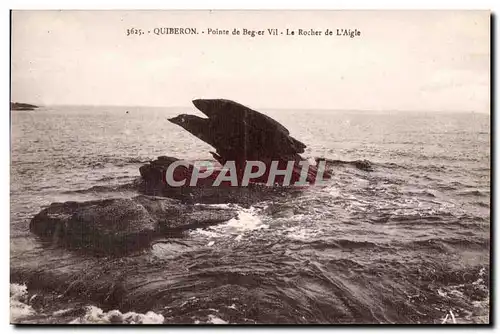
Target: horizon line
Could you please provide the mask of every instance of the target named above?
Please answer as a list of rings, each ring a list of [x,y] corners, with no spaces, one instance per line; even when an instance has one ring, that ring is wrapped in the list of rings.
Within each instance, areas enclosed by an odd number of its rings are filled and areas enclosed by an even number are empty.
[[[306,110],[323,111],[364,112],[432,112],[455,113],[474,113],[491,114],[490,110],[485,111],[467,110],[434,110],[436,109],[429,110],[407,109],[360,109],[352,108],[354,109],[316,108],[298,108],[276,107],[264,107],[258,109],[263,110]],[[173,105],[169,106],[161,105],[136,105],[102,104],[39,104],[28,102],[15,102],[11,101],[10,103],[26,103],[35,105],[39,107],[49,107],[53,106],[62,107],[104,107],[123,108],[127,107],[132,108],[164,108],[169,109],[184,108],[195,107],[191,105]]]

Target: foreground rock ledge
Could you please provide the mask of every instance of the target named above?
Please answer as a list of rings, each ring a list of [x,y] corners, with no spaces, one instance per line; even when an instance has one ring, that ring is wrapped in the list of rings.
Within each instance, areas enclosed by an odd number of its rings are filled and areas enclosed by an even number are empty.
[[[222,208],[203,205],[186,205],[175,199],[141,195],[133,198],[125,198],[109,199],[80,202],[53,203],[34,217],[30,223],[30,231],[44,239],[71,247],[88,248],[99,252],[112,253],[121,253],[137,250],[148,246],[152,240],[178,231],[217,224],[237,217],[237,211],[230,208]]]

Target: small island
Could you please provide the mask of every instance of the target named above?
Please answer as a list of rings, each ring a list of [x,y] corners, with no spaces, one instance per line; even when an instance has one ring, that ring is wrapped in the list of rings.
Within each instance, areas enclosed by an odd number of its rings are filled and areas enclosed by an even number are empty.
[[[11,102],[11,110],[34,110],[39,107],[38,106],[30,104],[25,103]]]

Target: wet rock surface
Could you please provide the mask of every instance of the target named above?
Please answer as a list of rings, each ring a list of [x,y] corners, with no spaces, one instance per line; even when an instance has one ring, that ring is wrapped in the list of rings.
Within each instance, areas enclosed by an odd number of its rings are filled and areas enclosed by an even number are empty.
[[[249,206],[255,203],[291,192],[299,192],[302,190],[298,187],[281,187],[283,186],[270,187],[260,183],[251,183],[247,186],[243,187],[233,187],[228,185],[212,186],[215,177],[200,179],[195,186],[189,186],[189,179],[192,172],[192,166],[188,168],[181,166],[177,167],[174,176],[175,180],[187,179],[187,185],[182,187],[173,187],[168,185],[163,179],[168,166],[179,159],[166,156],[161,156],[154,160],[140,167],[141,181],[137,189],[142,193],[151,196],[159,196],[177,199],[185,203],[221,204],[230,203],[236,203],[245,206]]]
[[[204,205],[186,205],[175,199],[140,195],[131,199],[123,198],[78,202],[53,203],[35,216],[30,223],[30,231],[46,240],[72,247],[82,247],[106,253],[117,253],[134,251],[148,246],[153,239],[172,231],[179,231],[206,226],[226,221],[237,216],[237,211],[229,208],[216,208]]]

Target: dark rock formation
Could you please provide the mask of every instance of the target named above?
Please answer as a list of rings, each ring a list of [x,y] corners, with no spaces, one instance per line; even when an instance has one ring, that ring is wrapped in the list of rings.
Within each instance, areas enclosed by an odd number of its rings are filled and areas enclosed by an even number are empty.
[[[212,185],[219,171],[214,172],[211,177],[204,179],[200,179],[195,187],[189,186],[190,178],[193,169],[193,165],[188,168],[181,166],[177,167],[174,174],[174,179],[178,181],[186,178],[186,186],[178,187],[172,187],[167,184],[164,179],[166,171],[169,165],[178,159],[172,157],[162,156],[157,159],[140,167],[140,172],[142,181],[139,185],[139,191],[147,195],[156,196],[161,196],[178,199],[185,203],[203,203],[207,204],[226,203],[237,203],[244,206],[249,206],[255,203],[300,190],[299,188],[289,187],[269,187],[263,184],[252,182],[246,187],[232,187],[224,183],[217,187],[213,187]]]
[[[217,161],[223,165],[228,161],[235,161],[239,182],[245,168],[247,161],[260,161],[265,163],[268,171],[272,161],[279,161],[279,169],[285,169],[288,161],[293,161],[295,166],[292,176],[292,183],[299,180],[301,169],[298,162],[305,160],[299,154],[304,152],[306,145],[290,136],[289,130],[273,119],[265,115],[233,101],[221,99],[207,100],[200,99],[192,101],[194,105],[209,118],[202,118],[192,115],[183,114],[168,120],[182,127],[197,137],[214,147],[217,152],[210,152]],[[314,183],[317,172],[317,167],[311,165],[307,179],[308,183]],[[254,183],[266,183],[268,176],[267,171],[261,178],[254,180]],[[282,178],[277,180],[277,183],[282,183]],[[328,173],[324,176],[329,177]]]
[[[217,208],[200,205],[192,206],[184,204],[174,199],[146,196],[138,196],[130,199],[111,199],[79,202],[54,203],[36,215],[30,222],[30,231],[44,239],[72,247],[82,247],[105,253],[122,253],[147,247],[154,238],[160,237],[171,232],[177,232],[187,229],[201,227],[226,221],[237,216],[237,212],[232,209]]]
[[[38,108],[38,106],[30,104],[24,103],[11,102],[11,110],[33,110],[37,108]]]
[[[300,178],[301,170],[297,164],[304,159],[298,154],[304,152],[305,145],[291,136],[286,128],[271,118],[232,101],[224,100],[194,100],[194,104],[209,117],[205,119],[183,114],[171,120],[216,148],[217,153],[213,153],[218,163],[211,177],[199,179],[195,186],[188,185],[195,167],[192,163],[187,166],[177,166],[173,176],[176,181],[186,180],[186,186],[174,187],[165,183],[165,173],[170,165],[180,159],[164,156],[140,167],[141,180],[138,191],[150,196],[138,196],[130,199],[124,198],[80,202],[54,203],[36,215],[30,223],[30,231],[46,240],[71,247],[83,248],[99,252],[122,254],[149,246],[153,240],[187,229],[201,227],[226,221],[237,216],[237,211],[230,209],[215,208],[205,205],[188,205],[194,203],[237,203],[246,206],[294,191],[300,191],[299,188],[278,186],[282,184],[283,176],[276,178],[277,186],[269,187],[261,183],[266,183],[271,161],[279,161],[279,169],[284,169],[288,161],[296,163],[292,177],[292,184]],[[265,174],[245,187],[232,187],[228,181],[216,187],[212,186],[225,161],[235,161],[239,186],[246,161],[257,160],[264,162],[268,168]],[[317,170],[309,168],[308,181],[313,183]]]
[[[290,136],[289,130],[273,119],[236,102],[222,99],[209,100],[200,99],[192,101],[194,105],[209,118],[202,118],[192,115],[180,115],[169,120],[180,126],[199,138],[213,146],[217,151],[214,157],[222,163],[229,160],[233,161],[248,160],[301,160],[299,153],[303,153],[306,145]]]

